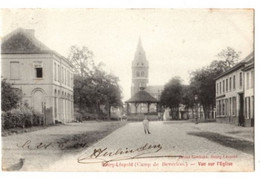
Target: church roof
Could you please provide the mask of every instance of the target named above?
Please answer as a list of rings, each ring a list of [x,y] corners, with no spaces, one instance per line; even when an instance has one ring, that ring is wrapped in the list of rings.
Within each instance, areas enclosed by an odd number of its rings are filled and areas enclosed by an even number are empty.
[[[49,48],[35,37],[34,34],[34,30],[32,29],[28,29],[18,28],[4,37],[2,39],[1,50],[1,54],[52,54],[66,61],[69,65],[73,66],[66,58],[59,54],[55,51]]]
[[[164,88],[164,86],[162,85],[149,85],[148,87],[147,85],[146,91],[150,93],[160,93]]]
[[[127,99],[126,103],[158,103],[158,100],[156,99],[147,92],[145,90],[141,90],[138,92],[128,100]]]

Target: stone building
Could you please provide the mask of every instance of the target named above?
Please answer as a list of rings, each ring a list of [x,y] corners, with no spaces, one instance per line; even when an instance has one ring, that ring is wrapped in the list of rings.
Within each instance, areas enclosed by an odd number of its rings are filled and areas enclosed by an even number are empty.
[[[35,30],[18,28],[3,38],[1,47],[2,69],[2,77],[7,79],[8,82],[12,84],[13,88],[20,89],[23,95],[22,101],[39,112],[44,113],[46,124],[52,124],[56,121],[65,123],[73,120],[74,111],[73,100],[73,66],[67,59],[56,52],[50,49],[37,39],[35,38],[34,31]]]
[[[251,54],[246,57],[246,58],[230,69],[217,77],[215,82],[216,92],[216,120],[220,122],[231,123],[238,125],[242,125],[251,126],[253,125],[253,100],[254,96],[253,87],[253,72],[254,68],[253,66],[254,56],[252,52]]]

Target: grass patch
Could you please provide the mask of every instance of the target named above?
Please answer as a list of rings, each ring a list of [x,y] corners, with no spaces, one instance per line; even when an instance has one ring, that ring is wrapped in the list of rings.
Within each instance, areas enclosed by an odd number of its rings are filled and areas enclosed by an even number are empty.
[[[222,145],[226,147],[229,147],[243,152],[249,154],[254,155],[254,143],[249,141],[239,139],[232,137],[222,135],[217,133],[211,132],[189,132],[188,135],[192,135],[205,138],[209,140],[210,141],[212,141]]]
[[[58,142],[60,144],[59,148],[67,153],[73,152],[73,153],[81,151],[95,143],[101,139],[105,137],[117,129],[127,124],[125,123],[127,122],[121,122],[111,123],[111,122],[102,127],[97,130],[91,131],[87,131],[83,133],[80,134],[68,135],[57,140],[57,144]]]

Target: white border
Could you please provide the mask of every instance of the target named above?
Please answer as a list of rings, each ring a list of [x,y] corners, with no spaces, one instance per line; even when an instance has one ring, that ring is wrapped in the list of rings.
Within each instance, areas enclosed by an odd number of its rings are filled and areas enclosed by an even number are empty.
[[[50,0],[8,0],[4,1],[0,0],[0,7],[3,8],[255,8],[255,22],[259,22],[259,7],[257,3],[258,0],[214,0],[210,1],[196,0],[148,0],[146,1],[136,0],[76,0],[66,1],[62,0],[58,1]],[[1,177],[17,177],[21,178],[26,177],[26,178],[31,177],[41,178],[42,177],[60,177],[64,178],[69,177],[98,177],[119,178],[146,177],[152,178],[165,177],[176,177],[180,178],[185,177],[197,177],[204,178],[221,176],[222,177],[234,177],[238,178],[243,177],[259,177],[260,167],[260,159],[259,152],[260,148],[259,127],[259,123],[260,110],[255,109],[255,131],[255,150],[258,150],[255,155],[256,163],[255,172],[251,173],[174,173],[176,172],[170,173],[50,173],[22,172],[16,173],[0,172]],[[259,59],[258,55],[259,47],[257,40],[255,42],[255,68],[259,68]],[[260,107],[258,97],[259,81],[255,80],[256,84],[255,85],[255,98],[258,98],[255,101],[255,108]],[[260,39],[258,34],[259,28],[259,23],[255,23],[255,39],[258,39]],[[255,69],[255,75],[258,80],[259,71]]]

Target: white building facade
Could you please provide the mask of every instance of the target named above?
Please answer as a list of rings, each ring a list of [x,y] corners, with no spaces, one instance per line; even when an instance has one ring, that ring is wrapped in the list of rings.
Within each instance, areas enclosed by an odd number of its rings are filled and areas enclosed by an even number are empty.
[[[53,124],[57,121],[64,123],[72,121],[74,117],[73,94],[73,66],[67,59],[45,46],[45,45],[35,38],[33,30],[29,30],[20,28],[3,37],[1,48],[2,72],[2,77],[7,79],[8,82],[11,83],[13,88],[16,88],[22,91],[23,96],[22,100],[35,110],[42,113],[46,116],[45,119],[46,124]]]
[[[247,113],[246,112],[248,107],[250,107],[251,114],[253,109],[252,104],[252,100],[245,98],[248,97],[253,98],[253,87],[248,88],[246,87],[248,75],[245,71],[245,67],[249,62],[254,60],[253,52],[242,61],[227,71],[223,73],[217,77],[215,82],[216,92],[216,119],[218,122],[231,123],[237,125],[253,126],[253,120],[245,120],[250,118],[253,119],[253,114],[249,117],[245,117]],[[253,82],[250,77],[250,82]],[[248,102],[251,103],[249,106]],[[251,76],[253,76],[250,71]],[[253,84],[249,85],[252,86]],[[252,70],[252,68],[249,69]]]
[[[246,126],[253,125],[254,125],[254,61],[253,59],[251,60],[245,64],[245,66],[243,70],[244,74],[244,84],[245,82],[244,89],[244,110],[245,124]]]

